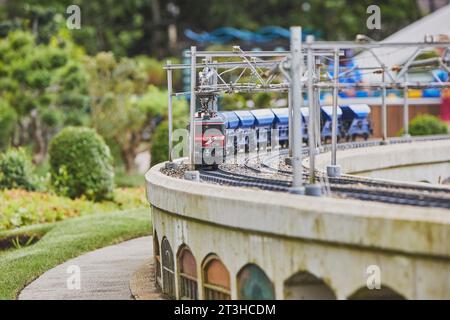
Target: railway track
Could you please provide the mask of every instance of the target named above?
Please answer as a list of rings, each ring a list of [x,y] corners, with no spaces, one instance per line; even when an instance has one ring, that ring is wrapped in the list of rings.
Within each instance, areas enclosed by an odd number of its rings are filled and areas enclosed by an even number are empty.
[[[388,188],[380,188],[363,186],[347,185],[343,186],[337,183],[330,183],[329,186],[331,192],[341,197],[363,200],[376,201],[394,204],[411,205],[425,207],[436,207],[450,209],[450,190],[447,196],[432,194],[425,194],[413,189],[406,189],[393,191]],[[220,169],[216,171],[209,171],[201,170],[200,173],[202,179],[206,181],[227,185],[238,186],[252,187],[265,190],[276,191],[281,191],[288,192],[291,186],[291,181],[276,179],[261,178],[252,176],[224,171]]]
[[[322,172],[318,171],[316,177],[316,181],[325,181],[326,189],[333,195],[343,198],[349,198],[370,201],[375,201],[393,204],[408,205],[423,207],[433,207],[450,209],[450,188],[431,186],[413,185],[400,182],[387,182],[366,178],[347,176],[343,176],[339,178],[328,178]],[[280,150],[279,154],[275,155],[255,156],[246,158],[243,166],[248,172],[240,173],[234,172],[231,166],[223,166],[217,171],[200,170],[200,175],[202,180],[220,184],[248,187],[281,192],[289,192],[292,183],[291,178],[292,172],[288,170],[282,170],[273,165],[275,161],[280,161],[280,157],[287,156],[287,150]],[[374,141],[354,142],[339,144],[338,149],[343,150],[348,149],[382,145],[380,140]],[[392,143],[405,143],[419,141],[450,139],[450,136],[435,136],[431,137],[409,138],[395,138]],[[275,175],[271,178],[259,176],[262,174],[271,172]],[[329,146],[323,146],[320,151],[325,152],[329,150]],[[304,178],[308,180],[308,173],[305,169],[303,173]],[[309,154],[305,149],[304,156]],[[254,163],[258,157],[258,164]]]
[[[372,187],[376,187],[392,189],[410,189],[418,191],[438,193],[448,194],[450,193],[450,189],[448,188],[436,186],[431,186],[413,185],[409,183],[396,182],[392,181],[387,182],[368,178],[344,175],[338,178],[326,177],[326,173],[316,170],[316,181],[319,182],[325,179],[330,183],[340,184],[345,185],[345,184],[352,185],[357,184]],[[261,166],[267,171],[288,176],[292,176],[292,171],[279,169],[270,163],[274,158],[270,158],[262,161]],[[262,171],[246,163],[246,168],[255,172]],[[309,178],[309,173],[305,169],[303,174],[305,180]]]

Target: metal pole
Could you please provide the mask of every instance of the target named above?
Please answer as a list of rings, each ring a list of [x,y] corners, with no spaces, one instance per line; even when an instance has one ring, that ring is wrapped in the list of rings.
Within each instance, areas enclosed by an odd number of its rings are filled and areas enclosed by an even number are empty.
[[[308,79],[307,77],[308,85],[308,98],[309,110],[308,133],[309,155],[309,183],[312,184],[315,182],[315,149],[316,145],[315,138],[316,134],[315,121],[316,120],[314,102],[314,95],[313,80],[314,82],[313,73],[313,53],[312,49],[308,46],[307,53],[307,61]],[[308,36],[307,41],[308,45],[312,43],[313,39]]]
[[[316,146],[319,147],[321,146],[320,118],[321,114],[320,103],[320,92],[321,94],[320,88],[315,87],[315,91],[316,90],[315,95],[316,99],[315,102],[316,103],[315,108],[315,112],[316,120],[315,118],[316,134]],[[319,61],[315,64],[317,64],[317,78],[319,82],[320,80],[321,74],[321,70],[320,61]]]
[[[196,99],[195,91],[196,83],[196,46],[191,46],[190,55],[191,53],[191,68],[190,73],[191,71],[190,92],[190,129],[189,136],[190,134],[189,145],[189,162],[191,170],[195,170],[195,121]]]
[[[387,140],[387,114],[386,97],[386,93],[385,74],[386,68],[384,64],[382,66],[382,84],[381,82],[382,90],[381,98],[382,100],[382,111],[381,109],[382,117],[382,139],[385,143]]]
[[[302,160],[302,126],[301,111],[300,109],[303,103],[301,77],[302,79],[302,66],[303,62],[301,38],[302,34],[301,27],[291,27],[291,53],[292,57],[291,70],[291,81],[292,103],[292,108],[293,112],[292,117],[292,143],[292,161],[293,173],[292,192],[302,194],[304,193],[303,183]]]
[[[289,115],[288,122],[288,127],[289,125],[288,134],[288,147],[289,157],[292,157],[293,134],[292,120],[293,114],[292,109],[293,111],[292,102],[292,90],[293,89],[289,88],[288,93],[288,117]]]
[[[308,36],[306,41],[308,45],[307,51],[308,85],[308,92],[309,114],[308,136],[309,150],[309,184],[305,188],[305,194],[313,196],[321,196],[322,192],[321,184],[316,184],[315,173],[315,165],[316,143],[316,109],[314,85],[314,62],[313,50],[310,45],[314,42],[314,36]]]
[[[403,136],[407,137],[411,136],[409,134],[409,108],[408,93],[409,89],[408,88],[406,76],[405,77],[404,96],[403,115],[403,127],[404,131]]]
[[[336,47],[334,50],[334,71],[333,91],[332,116],[332,127],[331,138],[332,142],[331,163],[327,168],[327,175],[330,177],[339,177],[341,174],[341,169],[339,165],[337,165],[337,155],[336,157],[337,149],[337,116],[338,98],[339,76],[339,48]]]
[[[172,102],[172,95],[173,91],[172,82],[172,70],[168,68],[167,73],[168,97],[168,133],[169,145],[168,143],[169,149],[169,156],[168,158],[171,163],[172,161],[172,154],[173,144],[172,139],[173,127],[173,123]],[[167,64],[169,66],[171,65],[171,61],[169,60],[168,59]]]
[[[337,116],[338,94],[339,72],[339,50],[337,47],[334,51],[334,83],[333,94],[332,117],[332,152],[331,165],[335,166],[337,163],[336,155],[337,151]]]

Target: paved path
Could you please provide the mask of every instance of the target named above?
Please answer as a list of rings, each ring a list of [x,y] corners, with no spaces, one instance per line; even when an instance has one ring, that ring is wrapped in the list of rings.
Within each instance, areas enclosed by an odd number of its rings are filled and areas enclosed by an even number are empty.
[[[41,300],[65,300],[82,299],[91,300],[100,299],[113,300],[132,299],[129,284],[133,273],[146,261],[152,256],[152,237],[143,237],[93,251],[68,261],[48,271],[41,276],[24,289],[19,295],[19,299],[28,300],[40,299]],[[67,281],[74,273],[68,273],[69,266],[79,266],[81,275],[80,290],[69,290],[67,286]]]

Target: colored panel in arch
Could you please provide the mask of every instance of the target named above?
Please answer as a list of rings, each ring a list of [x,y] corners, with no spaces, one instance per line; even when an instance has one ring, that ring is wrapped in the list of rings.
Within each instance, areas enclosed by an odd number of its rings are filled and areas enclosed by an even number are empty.
[[[162,266],[163,288],[163,292],[170,296],[171,298],[175,298],[175,286],[174,263],[173,252],[169,242],[166,237],[162,239],[161,246],[161,256]]]
[[[205,269],[205,282],[213,285],[220,286],[227,289],[230,289],[230,276],[228,271],[223,263],[219,259],[214,259],[208,263]]]
[[[180,271],[183,273],[193,277],[197,278],[197,270],[195,257],[192,254],[190,250],[184,248],[181,253],[179,258],[180,264]]]
[[[229,272],[225,266],[218,258],[214,257],[209,257],[204,267],[203,272],[204,281],[203,285],[204,291],[204,300],[231,300],[230,285],[230,276]]]
[[[185,299],[198,300],[197,267],[195,258],[192,253],[187,247],[183,247],[179,254],[178,260],[180,268],[179,275],[179,293],[180,299],[186,300]]]
[[[238,298],[242,300],[274,300],[275,298],[274,290],[273,285],[270,280],[262,269],[256,265],[252,264],[249,264],[242,269],[238,274]]]

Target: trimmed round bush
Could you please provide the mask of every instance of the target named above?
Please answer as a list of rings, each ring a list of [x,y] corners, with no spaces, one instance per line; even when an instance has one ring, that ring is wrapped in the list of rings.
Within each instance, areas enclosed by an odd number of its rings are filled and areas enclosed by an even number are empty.
[[[168,122],[164,121],[157,127],[154,134],[152,138],[151,155],[151,166],[168,160],[168,152],[169,148],[168,143]]]
[[[29,155],[23,149],[19,148],[17,149],[10,149],[4,153],[0,154],[0,189],[15,189],[36,190],[36,177],[34,173],[34,168]]]
[[[89,128],[77,127],[67,127],[55,136],[52,140],[49,147],[51,182],[55,190],[58,194],[72,198],[77,198],[83,196],[90,200],[100,201],[106,199],[111,199],[114,187],[114,173],[111,153],[109,148],[102,138],[93,130]]]
[[[427,115],[422,115],[418,116],[411,121],[409,128],[410,134],[414,136],[424,135],[445,134],[448,132],[447,124],[435,116],[426,114]]]

